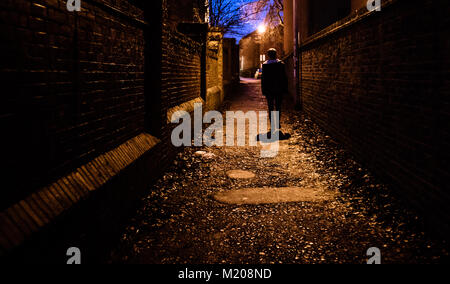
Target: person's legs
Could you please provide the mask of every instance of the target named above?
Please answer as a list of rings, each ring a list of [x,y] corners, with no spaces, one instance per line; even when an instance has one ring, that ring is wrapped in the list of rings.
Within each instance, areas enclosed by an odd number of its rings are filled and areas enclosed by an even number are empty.
[[[276,105],[275,98],[270,96],[267,97],[267,98],[269,114],[269,118],[271,127],[271,131],[275,130],[274,129],[274,124],[273,126],[274,121],[273,112],[277,110],[275,109]]]
[[[277,96],[275,99],[276,110],[279,112],[278,125],[278,130],[281,130],[281,122],[282,106],[282,96]]]
[[[269,113],[273,111],[275,107],[274,100],[274,98],[272,97],[268,97],[270,96],[266,97],[268,103],[268,107]]]
[[[274,116],[274,112],[279,112],[280,108],[279,100],[278,97],[269,97],[267,98],[268,102],[269,112],[269,116],[271,128],[271,132],[274,132],[280,129],[280,115],[278,115]]]

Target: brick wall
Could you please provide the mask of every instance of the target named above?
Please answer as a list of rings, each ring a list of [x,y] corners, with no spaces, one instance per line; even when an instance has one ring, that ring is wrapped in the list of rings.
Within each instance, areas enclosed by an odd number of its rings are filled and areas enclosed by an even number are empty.
[[[2,89],[2,97],[0,121],[3,136],[1,151],[4,171],[0,174],[5,187],[0,194],[0,257],[13,251],[17,257],[43,254],[49,258],[52,252],[60,253],[69,242],[84,247],[82,239],[89,240],[91,248],[101,247],[107,235],[111,235],[132,207],[133,203],[168,163],[168,154],[162,150],[164,143],[147,132],[148,117],[155,117],[147,106],[149,99],[159,97],[158,91],[148,87],[147,78],[155,77],[155,72],[145,66],[147,57],[159,49],[148,35],[151,26],[155,30],[157,25],[146,25],[144,11],[125,0],[114,1],[82,0],[82,12],[67,12],[66,1],[50,0],[32,1],[20,0],[0,2],[0,74]],[[150,4],[158,8],[147,10],[161,12],[156,1]]]
[[[305,111],[326,130],[346,145],[377,173],[394,184],[400,195],[424,211],[431,221],[439,221],[448,231],[448,203],[450,199],[447,182],[449,178],[449,122],[450,117],[449,100],[450,79],[449,66],[450,2],[442,0],[400,1],[384,1],[383,12],[369,14],[365,11],[337,23],[307,41],[301,48],[301,93]]]
[[[167,111],[169,109],[177,106],[201,96],[201,44],[190,39],[174,30],[164,28],[163,33],[162,48],[163,52],[162,61],[162,94],[163,110]]]
[[[9,186],[0,193],[0,209],[19,200],[37,188],[106,152],[144,131],[144,62],[143,58],[144,44],[143,31],[139,25],[144,13],[124,0],[112,1],[82,1],[82,13],[69,13],[66,8],[66,0],[41,0],[37,1],[23,0],[1,1],[0,27],[1,35],[0,49],[2,97],[2,109],[0,120],[4,145],[0,150],[6,170],[2,172],[2,178]],[[103,4],[128,12],[120,17],[112,13]]]
[[[207,68],[202,59],[206,38],[194,35],[195,40],[177,31],[178,23],[171,16],[167,0],[143,1],[133,0],[82,0],[82,12],[73,13],[66,11],[66,1],[50,0],[19,0],[0,2],[0,75],[2,87],[2,99],[0,119],[3,141],[1,151],[4,167],[0,178],[7,183],[0,193],[0,257],[14,250],[16,256],[42,255],[42,248],[48,258],[52,259],[51,250],[59,255],[69,242],[92,252],[104,246],[105,236],[111,236],[132,209],[134,201],[148,191],[148,187],[171,162],[178,150],[171,143],[171,131],[176,126],[168,123],[167,117],[171,109],[201,101],[202,81]],[[210,85],[221,84],[220,64],[221,50],[214,62],[217,72],[209,72]],[[64,231],[64,237],[56,233]]]
[[[207,53],[207,71],[206,75],[207,79],[207,89],[211,88],[220,84],[220,81],[218,77],[219,73],[219,56],[218,52],[210,50],[208,50]]]
[[[219,108],[222,103],[224,98],[223,79],[223,51],[224,53],[223,44],[223,33],[219,30],[215,30],[214,28],[210,28],[208,35],[208,40],[206,52],[206,97],[205,99],[206,103],[206,107],[211,110]]]

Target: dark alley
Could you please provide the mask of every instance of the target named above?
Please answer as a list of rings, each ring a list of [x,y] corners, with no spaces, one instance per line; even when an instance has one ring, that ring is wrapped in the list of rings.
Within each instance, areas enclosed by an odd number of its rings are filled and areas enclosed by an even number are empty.
[[[280,280],[279,264],[448,264],[450,227],[450,163],[450,41],[450,0],[1,0],[0,5],[0,65],[2,161],[0,201],[0,264],[171,264],[155,271],[179,268],[169,279],[208,279],[215,275],[189,269],[190,265],[237,268],[246,265],[239,278]],[[232,278],[229,271],[221,275]]]
[[[324,133],[311,121],[297,112],[291,110],[282,120],[286,131],[294,134],[291,140],[281,142],[279,155],[272,159],[260,158],[260,147],[217,147],[189,148],[179,154],[168,172],[151,189],[131,223],[122,234],[121,243],[112,253],[109,261],[115,263],[192,264],[287,264],[334,263],[363,263],[367,261],[366,251],[371,247],[382,248],[384,263],[439,263],[448,258],[445,242],[437,242],[424,232],[424,223],[394,196],[395,188],[388,188],[358,163],[337,143]],[[266,106],[259,87],[260,81],[247,79],[241,82],[238,92],[229,100],[225,102],[226,110],[264,110]],[[247,203],[255,196],[251,193],[231,204],[220,199],[220,195],[234,190],[260,188],[256,204]],[[293,188],[289,193],[292,199],[285,203],[265,194],[273,189],[278,193],[287,188]]]

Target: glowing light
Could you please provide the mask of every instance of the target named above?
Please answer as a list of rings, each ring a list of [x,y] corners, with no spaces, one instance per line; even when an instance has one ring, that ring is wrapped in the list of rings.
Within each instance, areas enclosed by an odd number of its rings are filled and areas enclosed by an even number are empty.
[[[257,31],[258,31],[259,34],[261,34],[265,33],[267,28],[265,24],[263,23],[261,23],[258,27]]]

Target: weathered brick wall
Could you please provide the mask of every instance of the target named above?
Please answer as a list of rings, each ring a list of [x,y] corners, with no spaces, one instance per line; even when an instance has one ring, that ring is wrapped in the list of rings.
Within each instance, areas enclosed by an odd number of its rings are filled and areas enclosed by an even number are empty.
[[[66,1],[51,0],[19,0],[0,2],[0,71],[3,97],[0,119],[3,141],[1,152],[6,169],[0,177],[6,184],[0,195],[0,256],[14,250],[17,255],[41,255],[43,248],[51,260],[50,249],[57,253],[69,243],[96,248],[103,246],[105,236],[112,235],[137,199],[171,162],[178,150],[171,143],[171,131],[176,126],[167,122],[167,115],[171,109],[200,100],[202,80],[202,49],[206,42],[197,42],[175,30],[178,25],[168,13],[167,1],[82,0],[82,12],[74,13],[66,11]],[[218,74],[211,74],[211,82],[219,81]],[[54,234],[60,230],[68,234],[64,237]],[[142,9],[129,4],[134,2]]]
[[[144,131],[144,43],[143,32],[137,21],[143,20],[143,12],[124,0],[82,0],[82,12],[72,13],[66,10],[66,0],[42,0],[36,1],[22,0],[0,2],[0,49],[2,97],[2,109],[0,120],[4,145],[0,150],[6,170],[2,172],[2,180],[9,184],[0,194],[0,209],[19,200],[37,188],[106,152]],[[120,17],[105,9],[103,3],[127,13]]]
[[[201,96],[201,45],[187,37],[171,29],[164,29],[163,33],[162,48],[163,52],[162,61],[162,94],[163,110],[167,111],[169,109],[177,106]]]
[[[207,88],[206,97],[206,104],[207,108],[211,109],[215,109],[219,108],[222,103],[224,98],[223,85],[223,33],[219,30],[215,30],[211,28],[208,34],[208,41],[206,53],[206,90]]]
[[[220,83],[219,76],[218,78],[219,72],[219,56],[218,52],[213,52],[215,51],[208,50],[207,53],[207,71],[206,75],[207,79],[207,87],[208,89],[219,85]]]
[[[427,213],[430,219],[445,220],[443,224],[448,226],[448,205],[450,194],[447,183],[449,179],[449,147],[450,95],[450,57],[448,51],[450,47],[450,2],[441,0],[400,1],[384,1],[383,11],[355,21],[351,26],[330,32],[347,21],[342,21],[322,32],[320,36],[310,39],[301,49],[301,94],[306,112],[335,137],[344,143],[376,172],[395,184],[401,195]]]

